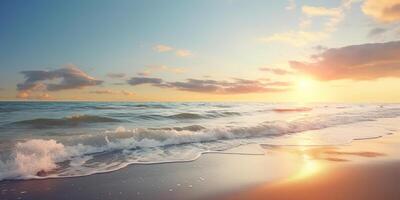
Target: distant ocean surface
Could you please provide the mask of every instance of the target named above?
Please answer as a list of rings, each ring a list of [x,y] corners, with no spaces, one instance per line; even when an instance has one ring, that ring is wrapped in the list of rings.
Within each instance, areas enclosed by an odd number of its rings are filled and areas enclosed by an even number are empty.
[[[0,102],[0,180],[13,179],[47,178],[81,176],[117,170],[134,163],[150,164],[155,163],[191,161],[208,152],[218,152],[246,144],[295,145],[335,144],[345,144],[357,139],[364,139],[378,137],[398,131],[400,127],[400,104],[310,104],[306,105],[259,103],[109,103],[87,102]],[[310,137],[302,138],[300,142],[297,136],[306,135]]]

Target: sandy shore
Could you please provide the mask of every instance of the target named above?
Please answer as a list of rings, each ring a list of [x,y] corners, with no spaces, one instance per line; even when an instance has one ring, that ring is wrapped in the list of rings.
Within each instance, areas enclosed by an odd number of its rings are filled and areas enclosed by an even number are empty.
[[[147,165],[133,165],[114,172],[83,177],[56,179],[16,181],[0,181],[0,199],[84,199],[88,200],[95,199],[400,199],[400,154],[399,150],[400,140],[399,134],[395,134],[376,139],[354,141],[351,145],[337,146],[266,146],[253,145],[243,146],[229,151],[242,154],[205,154],[194,162]],[[258,155],[263,151],[266,155]]]
[[[400,157],[399,152],[400,138],[398,134],[375,139],[355,141],[349,146],[301,148],[303,147],[270,147],[273,151],[288,152],[291,154],[296,154],[303,158],[303,167],[301,167],[291,175],[281,179],[267,183],[239,192],[229,194],[221,199],[241,200],[242,199],[255,199],[287,200],[298,199],[317,200],[321,199],[330,200],[376,200],[380,199],[391,200],[396,200],[400,199]]]

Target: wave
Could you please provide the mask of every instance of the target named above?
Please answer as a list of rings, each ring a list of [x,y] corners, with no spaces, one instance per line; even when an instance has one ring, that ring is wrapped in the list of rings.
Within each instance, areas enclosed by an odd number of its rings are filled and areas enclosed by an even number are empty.
[[[180,113],[178,114],[177,114],[166,116],[167,118],[176,119],[197,119],[206,118],[206,116],[203,116],[199,114],[191,113]]]
[[[165,105],[159,104],[138,104],[136,105],[130,105],[128,106],[139,108],[147,108],[162,109],[166,109],[171,107]]]
[[[176,127],[168,128],[170,127],[160,128],[149,128],[149,130],[164,130],[171,131],[169,130],[182,131],[190,131],[194,132],[199,131],[205,129],[206,129],[206,128],[200,125],[189,125],[191,126],[180,127]]]
[[[204,119],[210,119],[222,117],[237,116],[242,115],[238,112],[218,111],[208,111],[210,112],[204,114],[190,113],[181,113],[170,115],[158,115],[154,114],[148,115],[141,115],[137,117],[141,119],[153,120],[166,119],[185,120]]]
[[[122,121],[117,119],[112,118],[99,116],[89,115],[75,115],[73,116],[65,117],[60,119],[46,118],[40,118],[28,120],[24,120],[11,123],[11,125],[19,125],[28,126],[32,128],[43,128],[49,127],[70,126],[76,126],[81,124],[94,123],[118,122]]]
[[[116,130],[95,134],[90,137],[82,138],[72,143],[64,143],[54,140],[34,139],[17,143],[12,154],[6,161],[0,161],[0,180],[7,179],[23,179],[80,176],[116,170],[133,163],[140,163],[144,164],[168,162],[181,162],[195,159],[203,153],[229,149],[243,144],[256,143],[260,144],[267,138],[275,138],[279,136],[306,131],[323,129],[336,126],[364,122],[372,122],[378,119],[400,117],[400,109],[391,109],[393,110],[375,111],[367,112],[357,116],[328,115],[298,119],[293,121],[268,121],[253,125],[205,127],[198,125],[179,127],[151,128],[141,128],[127,129],[119,126]],[[359,135],[357,137],[361,139],[375,136]],[[102,143],[92,143],[88,141],[102,141]],[[384,128],[387,132],[390,129]],[[378,135],[383,133],[377,133],[373,133]]]
[[[50,136],[46,139],[33,139],[17,142],[13,148],[12,153],[1,152],[0,169],[0,180],[9,179],[24,179],[80,176],[116,170],[134,163],[147,164],[169,162],[181,162],[194,160],[204,153],[225,150],[244,144],[255,143],[261,144],[268,140],[283,138],[279,136],[313,130],[318,130],[342,125],[351,124],[344,134],[337,130],[330,137],[337,135],[341,137],[356,139],[373,138],[388,132],[393,132],[388,126],[380,124],[381,129],[371,129],[371,124],[360,126],[353,125],[359,122],[374,123],[375,120],[383,118],[394,118],[400,116],[400,108],[369,109],[360,113],[360,110],[343,112],[331,114],[321,114],[291,119],[286,121],[280,120],[267,121],[247,125],[230,123],[214,125],[211,123],[190,125],[144,128],[137,128],[129,129],[122,127],[112,130],[93,134],[68,136],[68,138]],[[120,120],[104,117],[85,115],[56,119],[50,119],[50,124],[55,123],[57,127],[60,120],[65,124],[107,122],[115,122]],[[49,126],[49,119],[36,119],[17,122],[43,126]],[[215,111],[196,115],[203,117],[216,117],[224,112],[220,111]],[[368,132],[370,129],[373,134],[365,134],[360,132]],[[236,113],[224,113],[230,115],[236,115]],[[172,115],[159,116],[164,118]],[[327,133],[322,130],[317,133]],[[355,130],[360,130],[356,135]]]
[[[313,110],[311,109],[313,108],[305,107],[301,107],[299,108],[278,108],[272,109],[273,111],[282,113],[285,112],[305,112]]]

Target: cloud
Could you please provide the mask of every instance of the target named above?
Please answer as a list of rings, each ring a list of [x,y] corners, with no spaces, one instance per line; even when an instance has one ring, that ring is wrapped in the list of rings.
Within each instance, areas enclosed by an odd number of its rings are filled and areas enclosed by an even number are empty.
[[[100,85],[103,81],[95,79],[87,74],[76,67],[72,66],[55,70],[49,71],[36,70],[32,71],[24,71],[20,72],[25,76],[25,82],[17,84],[17,90],[21,91],[43,90],[54,91],[70,89],[77,89],[89,86],[93,86]],[[49,82],[47,81],[51,81],[60,79],[59,83]]]
[[[279,42],[288,44],[296,46],[301,46],[320,41],[325,39],[329,37],[337,29],[338,24],[343,20],[345,16],[345,12],[350,8],[351,4],[355,2],[355,0],[343,0],[339,7],[331,8],[310,6],[306,5],[302,6],[302,12],[303,16],[299,23],[300,30],[291,30],[279,33],[275,33],[271,35],[261,38],[260,41],[268,43],[273,42]],[[321,30],[315,31],[305,30],[310,27],[312,23],[312,19],[317,17],[322,17],[327,18],[320,29]]]
[[[285,10],[294,10],[296,8],[296,4],[295,0],[289,0],[288,3],[288,4],[285,8]]]
[[[55,91],[71,89],[79,89],[84,87],[100,85],[103,81],[95,79],[76,67],[71,65],[70,66],[59,69],[47,71],[41,70],[24,71],[20,72],[25,76],[25,82],[17,84],[18,93],[16,97],[26,99],[54,99],[48,94],[44,91]],[[39,92],[43,92],[40,94],[35,94]]]
[[[369,33],[368,34],[369,37],[375,37],[380,35],[388,31],[388,30],[384,28],[378,28],[380,27],[371,29]]]
[[[182,49],[180,50],[178,50],[174,53],[178,56],[181,57],[185,57],[192,56],[192,55],[191,51]]]
[[[153,50],[154,50],[158,52],[166,52],[171,51],[175,48],[165,45],[160,44],[155,46],[154,45]]]
[[[123,90],[122,89],[121,93],[126,96],[135,96],[135,93],[129,91]]]
[[[190,50],[184,49],[179,49],[174,47],[161,44],[154,46],[153,49],[154,51],[162,53],[169,52],[175,51],[174,52],[174,54],[179,57],[188,57],[193,55],[193,54]]]
[[[301,31],[289,31],[287,32],[277,33],[267,37],[261,38],[261,41],[268,43],[271,42],[280,42],[296,46],[302,46],[311,43],[319,41],[323,39],[327,38],[328,35],[324,32]]]
[[[391,41],[393,42],[379,43],[373,43],[348,46],[340,48],[334,48],[328,49],[318,54],[311,56],[313,60],[312,62],[308,62],[290,61],[291,67],[299,72],[308,74],[320,80],[328,81],[331,80],[347,79],[356,80],[370,80],[387,77],[400,77],[400,41]]]
[[[167,87],[174,88],[178,90],[194,92],[206,93],[223,94],[260,93],[269,92],[279,92],[286,91],[288,88],[282,88],[270,87],[274,85],[257,80],[237,79],[233,81],[219,81],[213,80],[187,79],[186,81],[180,82],[172,82],[166,83]]]
[[[320,16],[339,17],[342,13],[342,10],[339,8],[333,8],[319,7],[309,6],[305,5],[307,6],[302,6],[302,12],[308,16],[310,17],[319,16]]]
[[[55,99],[55,98],[51,96],[51,95],[47,93],[35,94],[30,93],[30,92],[21,91],[17,93],[16,98],[21,99],[27,99],[44,100],[51,100]]]
[[[126,82],[129,84],[135,86],[135,85],[148,84],[160,84],[164,81],[163,80],[159,78],[155,78],[139,77],[133,77]]]
[[[128,83],[132,85],[149,84],[156,87],[166,88],[170,88],[183,91],[196,92],[200,93],[223,94],[232,94],[251,93],[274,92],[280,92],[288,90],[287,86],[290,86],[290,83],[284,82],[267,82],[259,80],[238,79],[234,79],[231,81],[220,81],[208,79],[188,79],[184,81],[170,82],[166,82],[161,79],[157,78],[149,78],[135,77],[131,79],[133,84]]]
[[[91,91],[88,93],[97,94],[112,94],[116,93],[110,90],[93,90],[95,91]]]
[[[124,90],[119,91],[105,90],[93,90],[95,91],[90,91],[89,93],[102,95],[105,94],[121,94],[127,96],[132,96],[136,95],[132,92],[131,92]]]
[[[166,72],[177,74],[183,73],[187,70],[186,69],[178,67],[170,67],[163,65],[147,65],[145,70],[141,71],[143,72],[136,73],[140,76],[147,76],[151,75],[155,73]]]
[[[362,8],[362,10],[366,15],[370,16],[379,22],[387,23],[400,21],[400,1],[398,0],[367,0],[363,3]]]
[[[27,92],[21,91],[22,92],[18,92],[16,96],[17,98],[24,99],[28,99],[30,96],[31,95]]]
[[[127,75],[123,73],[109,73],[108,72],[107,77],[114,79],[121,79],[125,77]]]
[[[261,71],[264,71],[273,73],[277,75],[283,75],[292,74],[293,72],[283,69],[275,68],[263,67],[258,69]]]

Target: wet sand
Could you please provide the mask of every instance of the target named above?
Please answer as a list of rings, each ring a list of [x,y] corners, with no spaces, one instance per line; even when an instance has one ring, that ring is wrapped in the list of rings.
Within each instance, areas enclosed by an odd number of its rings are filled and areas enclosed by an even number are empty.
[[[287,177],[238,192],[226,195],[222,199],[238,200],[245,199],[249,199],[292,200],[297,199],[318,200],[322,199],[329,200],[396,200],[400,199],[400,136],[397,134],[375,139],[355,141],[350,145],[346,146],[332,147],[315,147],[311,148],[291,147],[266,147],[276,151],[299,155],[304,158],[303,167],[298,169],[298,171]]]
[[[133,165],[114,172],[83,177],[56,179],[16,181],[0,181],[0,199],[84,199],[88,200],[97,199],[400,199],[400,134],[395,134],[376,139],[355,141],[351,145],[337,146],[285,146],[251,145],[243,146],[229,151],[237,154],[206,154],[193,162],[146,165]],[[265,155],[259,154],[264,151]]]
[[[386,163],[381,163],[362,165],[358,165],[342,167],[323,172],[316,177],[288,183],[272,183],[258,186],[247,191],[240,193],[231,194],[223,199],[230,199],[234,200],[247,199],[257,200],[261,199],[282,200],[307,199],[308,200],[379,200],[396,200],[400,199],[400,162],[390,162]]]

